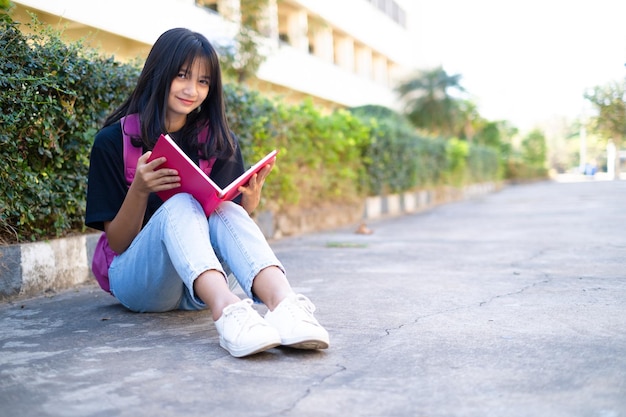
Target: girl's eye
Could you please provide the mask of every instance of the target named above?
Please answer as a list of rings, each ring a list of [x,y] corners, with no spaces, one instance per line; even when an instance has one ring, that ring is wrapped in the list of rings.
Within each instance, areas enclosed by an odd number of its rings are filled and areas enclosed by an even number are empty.
[[[179,72],[178,75],[179,78],[186,78],[186,72]]]

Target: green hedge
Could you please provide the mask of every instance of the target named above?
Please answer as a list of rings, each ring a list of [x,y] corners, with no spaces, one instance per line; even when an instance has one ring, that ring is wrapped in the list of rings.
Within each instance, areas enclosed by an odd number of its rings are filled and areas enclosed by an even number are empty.
[[[0,145],[0,155],[7,169],[0,170],[0,242],[33,241],[83,231],[88,156],[94,136],[108,113],[125,99],[134,85],[140,70],[139,64],[121,64],[83,47],[80,42],[68,44],[60,40],[60,35],[33,22],[31,27],[33,35],[26,35],[4,14],[0,36]],[[280,151],[278,162],[264,189],[263,208],[278,212],[292,208],[308,208],[331,202],[355,201],[365,196],[391,193],[452,183],[456,185],[498,179],[496,151],[454,140],[450,141],[419,136],[403,117],[388,109],[372,106],[324,114],[308,101],[296,106],[269,99],[256,92],[232,85],[225,85],[228,118],[232,129],[238,134],[246,162],[255,160],[274,147]]]
[[[24,35],[6,14],[0,16],[2,27],[0,31],[0,110],[0,153],[5,169],[0,170],[0,237],[4,240],[35,240],[43,237],[58,236],[73,230],[82,230],[88,165],[88,153],[96,131],[110,109],[128,94],[128,89],[138,74],[135,66],[117,64],[110,58],[104,58],[85,48],[79,43],[69,44],[62,42],[58,34],[33,23],[33,35]]]
[[[246,162],[255,160],[274,147],[279,150],[278,162],[264,188],[264,200],[271,209],[276,210],[289,205],[315,206],[323,201],[337,201],[356,198],[366,193],[364,189],[354,186],[364,174],[360,154],[360,144],[368,140],[369,128],[346,111],[338,111],[325,116],[308,101],[296,106],[269,99],[254,91],[226,84],[227,112],[231,129],[238,134]]]
[[[363,180],[368,194],[373,195],[402,192],[407,190],[445,185],[461,186],[475,182],[491,181],[499,179],[499,162],[497,152],[492,148],[472,144],[456,139],[431,138],[419,135],[406,118],[388,109],[377,106],[362,106],[351,111],[371,126],[371,134],[362,151],[363,162],[366,176]]]

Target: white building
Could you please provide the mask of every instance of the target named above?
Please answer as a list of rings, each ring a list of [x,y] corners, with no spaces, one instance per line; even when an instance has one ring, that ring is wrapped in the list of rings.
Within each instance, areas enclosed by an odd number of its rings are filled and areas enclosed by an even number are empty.
[[[411,0],[265,0],[265,18],[260,29],[265,37],[263,55],[267,56],[251,84],[259,90],[280,96],[287,101],[296,102],[310,96],[315,103],[329,109],[370,104],[376,104],[398,109],[400,105],[392,89],[398,80],[416,67],[416,43],[409,26],[412,20],[409,8]],[[28,11],[36,14],[39,20],[60,28],[68,39],[87,39],[91,45],[122,61],[138,57],[144,59],[152,44],[163,31],[175,27],[185,27],[204,34],[212,42],[219,43],[232,38],[237,32],[241,17],[240,0],[110,0],[106,1],[70,0],[15,0],[14,19],[23,22],[29,21]]]

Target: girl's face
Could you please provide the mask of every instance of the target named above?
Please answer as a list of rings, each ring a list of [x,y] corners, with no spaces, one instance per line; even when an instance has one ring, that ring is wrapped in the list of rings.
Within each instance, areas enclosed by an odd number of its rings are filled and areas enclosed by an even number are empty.
[[[179,71],[178,75],[172,81],[168,98],[166,117],[168,126],[168,130],[173,131],[183,126],[187,115],[199,107],[208,95],[210,82],[209,65],[207,59],[200,58],[193,61],[192,66],[183,66]]]

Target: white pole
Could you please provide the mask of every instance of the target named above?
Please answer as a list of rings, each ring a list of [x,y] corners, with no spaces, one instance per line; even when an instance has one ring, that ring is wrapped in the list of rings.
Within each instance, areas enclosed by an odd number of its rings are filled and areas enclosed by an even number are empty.
[[[586,127],[584,126],[585,120],[584,117],[582,123],[580,130],[580,154],[579,169],[582,174],[585,174],[586,160]]]
[[[582,175],[586,174],[587,150],[586,136],[587,136],[586,126],[587,122],[587,108],[588,102],[585,97],[582,103],[581,110],[580,124],[579,141],[579,171]],[[583,90],[583,98],[586,94],[587,89]]]
[[[615,144],[610,140],[607,145],[607,170],[608,178],[612,180],[615,179],[615,168],[616,152],[616,148]]]

